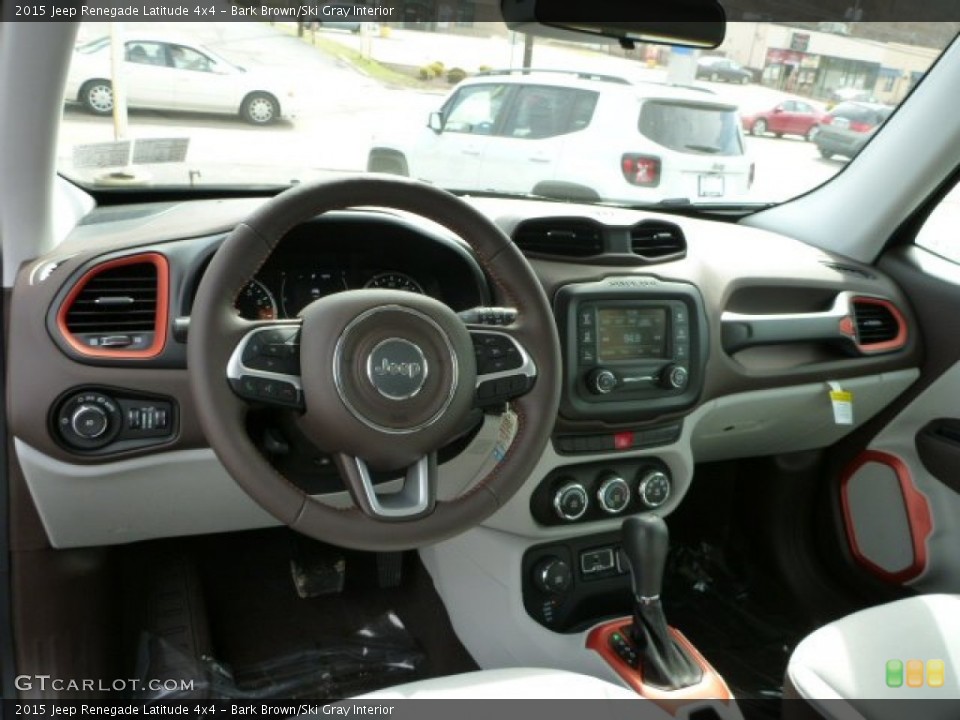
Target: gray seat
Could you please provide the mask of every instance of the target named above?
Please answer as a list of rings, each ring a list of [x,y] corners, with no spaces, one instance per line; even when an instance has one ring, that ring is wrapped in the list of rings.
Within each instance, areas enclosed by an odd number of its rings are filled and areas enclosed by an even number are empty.
[[[381,690],[355,698],[363,700],[418,699],[641,699],[631,690],[591,676],[558,670],[527,668],[511,668],[473,672],[410,683]],[[659,717],[655,714],[648,717]]]
[[[784,718],[819,717],[834,719],[860,718],[871,720],[902,719],[905,708],[904,704],[886,702],[891,699],[921,699],[960,700],[960,595],[939,594],[918,596],[867,609],[828,624],[809,635],[794,650],[787,669],[785,697],[807,702],[787,702]],[[960,716],[960,703],[924,703],[924,720],[955,719]],[[923,662],[923,681],[921,687],[910,687],[907,663],[912,659]],[[928,661],[943,661],[943,686],[931,687],[928,681]],[[888,686],[887,661],[902,662],[902,681],[899,686]],[[894,666],[890,682],[897,685],[898,677]]]

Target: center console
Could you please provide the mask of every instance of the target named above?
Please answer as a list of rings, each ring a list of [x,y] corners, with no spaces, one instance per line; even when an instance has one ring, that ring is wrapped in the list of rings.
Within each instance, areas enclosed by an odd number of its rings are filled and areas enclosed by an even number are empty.
[[[608,277],[601,281],[564,286],[556,295],[556,314],[560,325],[565,357],[564,390],[561,411],[566,418],[578,420],[632,421],[689,408],[696,402],[701,392],[707,349],[707,324],[699,291],[692,284],[664,281],[651,276],[637,277]]]

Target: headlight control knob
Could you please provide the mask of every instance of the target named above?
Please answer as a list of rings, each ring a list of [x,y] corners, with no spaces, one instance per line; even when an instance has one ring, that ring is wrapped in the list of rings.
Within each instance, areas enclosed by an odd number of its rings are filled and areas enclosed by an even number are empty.
[[[100,449],[114,441],[122,429],[123,421],[120,406],[114,398],[95,390],[77,392],[69,396],[58,405],[52,418],[53,431],[58,440],[69,449],[79,451],[88,451]]]
[[[109,417],[107,413],[102,407],[92,404],[82,404],[73,411],[70,420],[70,426],[74,433],[80,437],[89,440],[93,440],[103,435],[109,427]]]

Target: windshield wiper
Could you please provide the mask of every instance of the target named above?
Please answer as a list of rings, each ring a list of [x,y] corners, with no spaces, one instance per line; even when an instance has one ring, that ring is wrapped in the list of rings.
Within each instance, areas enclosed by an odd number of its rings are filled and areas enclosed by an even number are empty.
[[[721,148],[710,146],[694,144],[687,144],[684,146],[686,150],[687,149],[705,153],[708,154],[716,154],[721,152]]]

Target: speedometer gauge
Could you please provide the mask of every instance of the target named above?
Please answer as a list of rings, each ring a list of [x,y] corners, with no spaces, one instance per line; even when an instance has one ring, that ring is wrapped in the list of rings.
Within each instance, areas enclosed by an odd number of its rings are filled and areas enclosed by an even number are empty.
[[[278,307],[274,297],[267,287],[257,280],[253,280],[242,290],[236,301],[236,306],[242,318],[253,320],[275,320],[278,316]]]
[[[375,275],[365,285],[366,288],[374,288],[398,290],[424,294],[424,290],[420,284],[410,276],[404,273],[396,272],[386,272]]]

